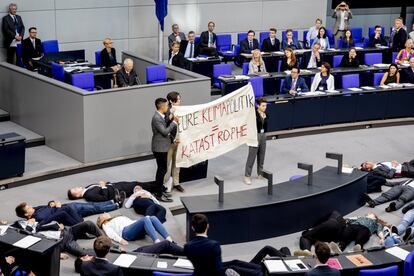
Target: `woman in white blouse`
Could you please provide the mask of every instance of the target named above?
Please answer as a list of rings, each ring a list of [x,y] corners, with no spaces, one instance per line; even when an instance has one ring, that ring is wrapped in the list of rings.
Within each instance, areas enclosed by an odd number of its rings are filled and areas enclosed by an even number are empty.
[[[102,229],[108,237],[122,245],[127,245],[128,241],[132,241],[142,239],[148,234],[155,244],[161,241],[160,240],[157,235],[157,231],[165,240],[172,241],[172,239],[165,228],[159,220],[154,216],[146,216],[138,220],[133,220],[125,216],[117,216],[113,217],[108,213],[104,213],[99,216],[97,220],[97,226]]]
[[[334,90],[335,88],[334,83],[334,79],[333,75],[330,74],[331,67],[329,63],[325,62],[321,64],[320,72],[316,74],[315,74],[311,87],[311,92],[319,91]]]
[[[248,75],[261,73],[266,73],[266,68],[263,60],[261,54],[260,50],[257,50],[257,49],[252,52],[252,58],[249,64],[249,68]]]

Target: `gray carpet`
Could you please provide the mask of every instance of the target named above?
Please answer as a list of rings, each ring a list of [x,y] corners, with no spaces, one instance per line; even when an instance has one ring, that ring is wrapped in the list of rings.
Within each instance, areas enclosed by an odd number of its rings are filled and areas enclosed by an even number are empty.
[[[334,161],[323,158],[326,151],[343,152],[345,161],[348,165],[359,165],[362,161],[369,160],[377,161],[392,160],[406,161],[411,159],[414,155],[413,148],[414,126],[400,126],[394,127],[370,129],[305,136],[280,140],[268,141],[267,155],[264,168],[273,172],[275,183],[285,181],[293,174],[303,174],[295,167],[298,161],[313,163],[315,169],[328,165],[334,165]],[[102,180],[110,181],[131,180],[147,181],[154,178],[156,166],[154,160],[147,161],[98,170],[41,182],[0,192],[2,207],[0,211],[0,218],[11,221],[15,220],[14,209],[16,205],[22,201],[26,201],[34,205],[43,204],[52,199],[67,201],[65,197],[67,189],[72,186],[85,185]],[[242,183],[244,168],[244,163],[247,156],[247,147],[241,147],[223,156],[209,161],[208,179],[184,184],[186,191],[185,195],[208,194],[213,194],[217,192],[217,188],[212,179],[216,175],[222,176],[225,180],[225,192],[249,189],[265,185],[263,181],[255,181],[249,186]],[[223,260],[237,258],[248,261],[262,246],[270,244],[276,247],[288,246],[293,250],[298,248],[298,241],[299,233],[261,241],[223,246]],[[168,213],[168,220],[165,225],[177,242],[183,244],[185,237],[185,215],[174,216]],[[398,223],[402,215],[399,211],[391,214],[383,212],[386,206],[380,206],[374,209],[363,207],[350,215],[362,215],[370,211],[375,211],[381,218],[392,223]],[[73,258],[62,262],[61,267],[61,275],[74,275]],[[179,199],[180,193],[174,193],[174,202],[166,205],[167,207],[180,205]],[[132,210],[122,209],[114,213],[120,213],[137,218]],[[129,244],[130,249],[143,244],[149,244],[149,239]],[[92,241],[81,241],[81,245],[90,246]],[[376,239],[372,238],[369,244],[375,244]],[[89,218],[96,221],[96,216]]]

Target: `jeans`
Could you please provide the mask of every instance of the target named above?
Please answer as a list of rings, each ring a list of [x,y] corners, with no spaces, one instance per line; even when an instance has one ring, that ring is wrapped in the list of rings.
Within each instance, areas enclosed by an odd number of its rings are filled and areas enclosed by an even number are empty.
[[[107,201],[101,202],[94,202],[86,203],[76,202],[67,204],[67,206],[69,206],[77,212],[81,217],[85,217],[106,212],[109,212],[117,209],[119,207],[111,200]]]
[[[405,186],[399,185],[393,187],[389,190],[374,200],[377,205],[379,205],[390,201],[395,200],[395,206],[397,210],[404,206],[406,203],[414,199],[414,188],[411,187],[406,185]]]
[[[414,221],[414,209],[411,209],[404,215],[402,220],[398,226],[397,227],[399,236],[400,235],[402,235],[410,225],[412,225]]]
[[[163,254],[171,254],[177,256],[184,256],[184,251],[182,247],[176,244],[166,240],[165,240],[158,243],[150,245],[140,247],[133,251],[134,252],[145,253],[158,254],[156,255]]]
[[[401,239],[399,239],[401,238],[395,235],[390,235],[392,236],[387,237],[384,242],[384,246],[387,247],[389,247],[402,243]]]
[[[169,235],[167,231],[159,220],[154,216],[146,216],[125,227],[122,232],[122,238],[128,241],[132,241],[142,239],[147,233],[154,242],[157,238],[157,231],[165,240]]]
[[[132,207],[133,207],[136,213],[146,216],[153,216],[157,217],[163,224],[166,220],[166,209],[162,206],[153,202],[151,199],[136,198],[133,203]]]

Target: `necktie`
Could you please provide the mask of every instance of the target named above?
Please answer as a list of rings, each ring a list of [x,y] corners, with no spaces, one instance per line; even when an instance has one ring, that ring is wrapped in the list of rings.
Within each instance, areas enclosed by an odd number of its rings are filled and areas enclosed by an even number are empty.
[[[253,49],[253,44],[251,40],[249,43],[249,49]]]
[[[193,45],[194,47],[193,42],[189,43],[191,44],[190,47],[190,58],[193,58]]]
[[[293,79],[292,83],[291,90],[295,90],[296,88],[296,79]]]
[[[18,23],[17,19],[14,15],[12,16],[15,28],[15,29],[17,33],[18,27]]]
[[[213,41],[213,37],[211,33],[209,33],[209,45],[212,45]]]

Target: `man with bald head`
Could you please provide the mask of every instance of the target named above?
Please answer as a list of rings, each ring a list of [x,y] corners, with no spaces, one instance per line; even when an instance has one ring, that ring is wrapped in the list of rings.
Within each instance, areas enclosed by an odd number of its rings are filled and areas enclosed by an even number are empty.
[[[127,87],[131,86],[138,85],[138,77],[134,69],[133,59],[126,58],[123,63],[123,67],[117,72],[116,77],[118,87]]]

